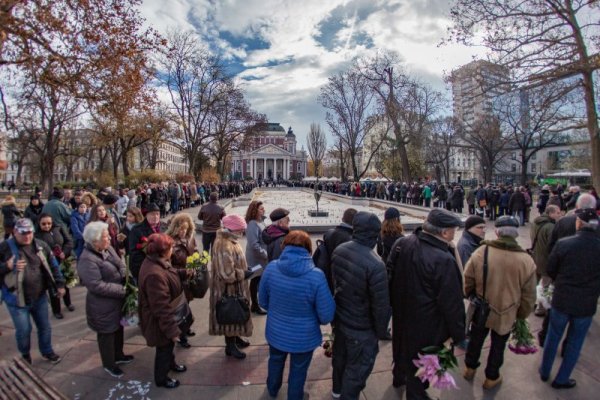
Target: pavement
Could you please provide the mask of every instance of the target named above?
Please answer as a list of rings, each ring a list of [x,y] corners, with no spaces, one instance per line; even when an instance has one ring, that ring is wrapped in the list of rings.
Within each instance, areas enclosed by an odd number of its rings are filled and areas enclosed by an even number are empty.
[[[190,304],[196,320],[193,328],[197,335],[190,338],[191,349],[175,348],[176,360],[188,366],[188,372],[171,375],[183,383],[179,388],[172,390],[154,387],[153,380],[154,349],[147,347],[138,327],[125,328],[125,353],[135,355],[135,361],[122,367],[126,374],[120,379],[112,378],[102,369],[95,334],[86,326],[85,307],[85,287],[71,288],[72,301],[76,308],[73,313],[63,309],[64,320],[51,319],[54,350],[64,358],[59,364],[53,365],[43,359],[37,350],[35,327],[32,336],[33,368],[48,382],[72,399],[208,399],[241,400],[270,399],[265,384],[267,375],[268,347],[264,335],[266,316],[253,316],[254,332],[250,338],[251,346],[246,349],[247,359],[240,361],[224,355],[224,337],[208,336],[208,297],[195,300]],[[600,317],[596,315],[584,345],[580,359],[572,376],[578,383],[574,389],[558,391],[539,379],[537,370],[541,362],[541,352],[531,355],[517,355],[507,350],[501,372],[505,380],[498,388],[486,392],[481,388],[484,378],[481,367],[472,383],[462,379],[463,351],[457,350],[460,369],[453,372],[459,389],[443,391],[429,390],[431,397],[447,400],[493,399],[498,400],[543,399],[583,400],[600,398]],[[391,343],[382,341],[374,369],[361,396],[361,400],[380,400],[405,399],[404,390],[392,388],[392,368]],[[331,400],[331,359],[324,356],[323,349],[317,348],[312,361],[305,390],[311,400]],[[18,356],[10,317],[5,307],[0,307],[0,353],[3,360]],[[522,246],[529,247],[529,226],[520,228]],[[534,335],[540,328],[542,319],[532,315],[529,320]],[[288,385],[284,384],[277,398],[286,399]],[[488,239],[493,236],[492,222],[488,222]],[[485,363],[487,355],[484,349],[481,362]],[[197,215],[197,209],[190,209],[185,211]],[[323,332],[328,332],[330,327],[323,327]],[[554,371],[555,374],[559,365],[558,359]],[[321,235],[312,235],[313,241]]]

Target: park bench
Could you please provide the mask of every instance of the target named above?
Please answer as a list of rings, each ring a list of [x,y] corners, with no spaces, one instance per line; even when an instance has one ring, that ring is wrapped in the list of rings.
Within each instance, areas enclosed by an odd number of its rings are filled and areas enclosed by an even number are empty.
[[[44,381],[30,366],[27,362],[20,358],[14,358],[12,361],[6,360],[0,360],[0,400],[21,400],[25,399],[30,400],[66,400],[68,399],[55,388]]]

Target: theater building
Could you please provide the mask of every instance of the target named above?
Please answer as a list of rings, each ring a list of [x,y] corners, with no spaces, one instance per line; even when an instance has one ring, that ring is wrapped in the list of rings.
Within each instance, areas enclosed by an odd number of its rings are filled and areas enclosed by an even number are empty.
[[[297,144],[295,136],[290,126],[287,132],[279,123],[265,123],[259,125],[261,131],[253,137],[242,151],[234,151],[231,158],[233,179],[238,180],[250,178],[257,180],[263,180],[272,181],[301,179],[306,176],[307,166],[307,155],[304,149],[297,151]]]

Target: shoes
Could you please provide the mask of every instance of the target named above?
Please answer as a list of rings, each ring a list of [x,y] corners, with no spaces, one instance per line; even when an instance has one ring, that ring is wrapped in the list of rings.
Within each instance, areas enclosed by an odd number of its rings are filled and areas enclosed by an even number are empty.
[[[392,330],[388,329],[385,335],[381,340],[387,341],[391,341],[392,340],[392,336],[391,331]]]
[[[64,317],[62,313],[55,313],[53,314],[56,319],[63,319]]]
[[[392,384],[394,388],[399,388],[406,385],[406,380],[404,379],[398,379],[394,378]]]
[[[75,308],[72,304],[68,306],[67,307],[68,311],[72,312],[76,309]]]
[[[249,346],[250,346],[250,342],[245,340],[238,336],[235,340],[235,343],[238,348],[245,348]]]
[[[189,330],[186,334],[186,336],[191,337],[195,336],[196,334],[196,333],[190,330],[190,332]]]
[[[545,334],[542,333],[542,331],[539,331],[537,335],[538,341],[538,345],[543,348],[545,340]]]
[[[493,380],[486,378],[483,384],[483,388],[486,389],[492,389],[502,383],[502,376],[499,376],[497,379]]]
[[[185,365],[181,365],[173,364],[170,369],[175,372],[182,373],[187,371],[187,367]]]
[[[167,378],[167,380],[163,382],[159,383],[156,383],[156,386],[159,387],[163,387],[168,389],[172,389],[177,387],[181,384],[180,383],[178,380],[170,378]]]
[[[22,354],[22,358],[31,365],[32,365],[32,359],[30,355],[31,354]]]
[[[246,358],[246,354],[238,349],[234,342],[232,345],[227,345],[225,349],[225,352],[226,356],[232,356],[237,359],[244,359]]]
[[[464,380],[465,379],[469,381],[473,380],[474,377],[476,373],[476,369],[471,369],[473,368],[466,367],[463,373]]]
[[[540,379],[544,382],[547,382],[549,378],[550,377],[540,375]]]
[[[124,372],[117,366],[113,367],[115,368],[106,368],[105,366],[104,370],[110,375],[116,378],[119,378],[123,376],[124,374]]]
[[[115,361],[116,364],[119,365],[123,364],[127,364],[131,363],[134,359],[134,356],[132,355],[124,355],[123,357]]]
[[[546,316],[546,310],[542,307],[539,306],[535,309],[534,314],[535,316],[542,317]]]
[[[337,399],[339,399],[341,397],[341,393],[337,393],[333,391],[331,393],[332,398]]]
[[[61,361],[61,357],[56,354],[54,352],[47,354],[45,354],[42,356],[53,364],[56,364],[60,362]]]
[[[179,340],[178,343],[180,347],[185,348],[186,348],[186,349],[191,347],[191,346],[187,340],[185,341],[183,341]]]
[[[469,342],[469,338],[467,338],[457,344],[457,347],[461,349],[466,351],[468,347]]]
[[[267,311],[266,311],[261,308],[257,306],[258,307],[252,307],[251,311],[256,314],[259,315],[266,315],[267,313]]]
[[[552,382],[551,386],[556,389],[568,389],[572,388],[576,386],[576,381],[573,379],[569,379],[567,383],[557,383],[556,381]]]

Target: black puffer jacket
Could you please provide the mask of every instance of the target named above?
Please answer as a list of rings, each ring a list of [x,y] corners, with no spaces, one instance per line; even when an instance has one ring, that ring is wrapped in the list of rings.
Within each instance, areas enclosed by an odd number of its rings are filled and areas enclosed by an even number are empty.
[[[558,241],[551,252],[548,262],[547,269],[548,275],[553,278],[555,287],[552,299],[552,307],[563,313],[580,318],[593,316],[596,312],[598,299],[600,295],[600,269],[597,261],[600,257],[600,236],[592,229],[585,228],[578,231],[575,236],[566,237]]]
[[[373,249],[376,243],[381,224],[376,215],[366,212],[358,212],[354,218],[352,240],[341,245],[333,252],[332,265],[335,291],[336,309],[335,324],[343,329],[354,331],[373,331],[379,339],[386,336],[389,316],[389,301],[387,276],[384,264]]]

